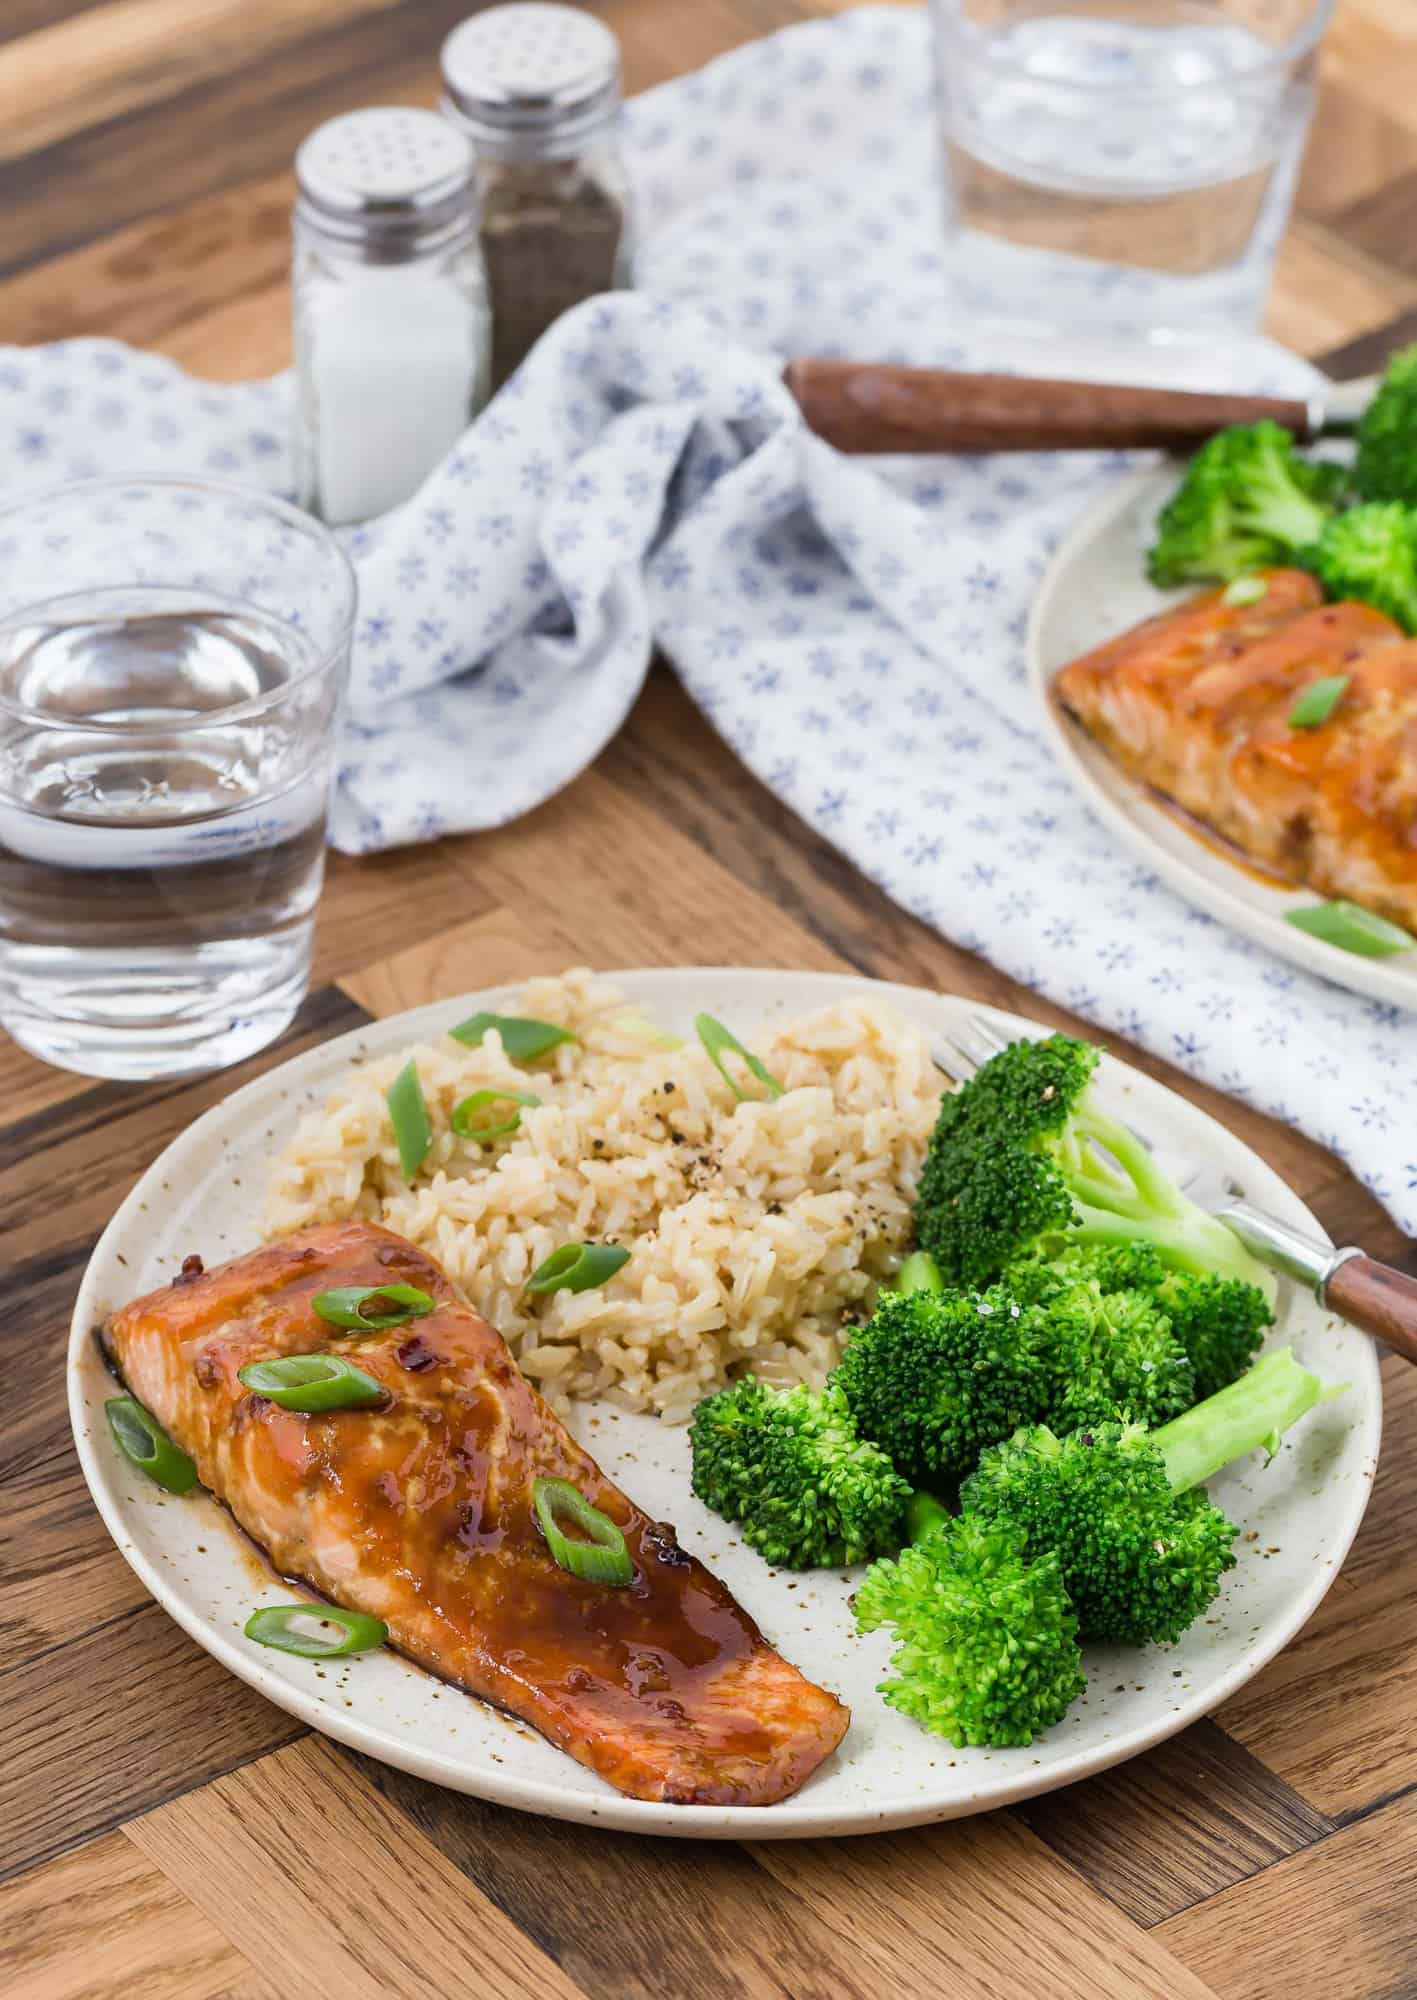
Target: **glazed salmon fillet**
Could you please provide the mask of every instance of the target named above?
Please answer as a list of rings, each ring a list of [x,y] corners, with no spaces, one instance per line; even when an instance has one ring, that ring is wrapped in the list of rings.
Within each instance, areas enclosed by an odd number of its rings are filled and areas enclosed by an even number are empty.
[[[393,1646],[434,1673],[520,1718],[623,1793],[647,1800],[739,1806],[771,1804],[796,1791],[843,1738],[850,1712],[777,1654],[722,1584],[608,1480],[520,1373],[499,1334],[460,1300],[437,1264],[403,1239],[376,1225],[352,1221],[310,1228],[205,1273],[194,1259],[175,1282],[115,1312],[100,1337],[130,1391],[196,1461],[200,1477],[280,1571],[340,1605],[384,1620]],[[532,1483],[539,1475],[565,1479],[622,1529],[634,1566],[633,1582],[622,1588],[581,1580],[554,1563],[532,1511]],[[346,1355],[386,1390],[383,1405],[308,1415],[282,1409],[239,1383],[238,1370],[248,1362],[317,1351]],[[378,1333],[342,1333],[313,1312],[312,1298],[329,1288],[414,1284],[438,1301],[434,1311]]]
[[[1412,928],[1417,921],[1417,647],[1384,614],[1359,603],[1319,604],[1317,585],[1302,571],[1267,571],[1265,595],[1252,605],[1227,605],[1221,591],[1204,593],[1064,667],[1054,682],[1060,703],[1122,766],[1275,873],[1329,895],[1346,897]],[[1349,686],[1331,716],[1318,727],[1293,729],[1287,720],[1296,698],[1314,680],[1347,675]]]

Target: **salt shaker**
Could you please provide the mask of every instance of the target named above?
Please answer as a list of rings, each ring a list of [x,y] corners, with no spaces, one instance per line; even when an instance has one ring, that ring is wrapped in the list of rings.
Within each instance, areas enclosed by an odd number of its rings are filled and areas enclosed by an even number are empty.
[[[491,338],[485,277],[478,243],[473,149],[466,137],[431,110],[373,107],[334,118],[311,134],[297,151],[293,291],[298,414],[298,478],[301,503],[330,524],[351,524],[384,512],[411,496],[455,442],[487,397]]]
[[[479,13],[456,28],[442,47],[443,114],[470,138],[476,150],[480,238],[492,313],[492,386],[500,387],[555,318],[587,297],[627,283],[630,242],[627,190],[617,142],[622,97],[619,46],[611,30],[585,10],[544,0],[520,0]]]

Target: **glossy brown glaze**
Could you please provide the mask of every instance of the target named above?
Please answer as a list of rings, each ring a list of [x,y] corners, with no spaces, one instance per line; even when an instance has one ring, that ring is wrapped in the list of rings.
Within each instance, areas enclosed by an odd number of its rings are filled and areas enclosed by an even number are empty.
[[[1063,705],[1126,769],[1230,843],[1248,861],[1327,896],[1345,897],[1411,928],[1417,927],[1417,646],[1381,613],[1358,603],[1319,605],[1313,580],[1288,570],[1268,572],[1266,596],[1251,607],[1226,606],[1220,592],[1206,592],[1064,667],[1054,686]],[[1347,675],[1348,686],[1330,716],[1318,727],[1293,729],[1288,719],[1296,697],[1315,680]]]
[[[345,1606],[383,1618],[397,1647],[424,1666],[532,1724],[555,1744],[629,1795],[678,1803],[769,1804],[795,1791],[842,1738],[849,1712],[774,1652],[724,1586],[605,1478],[521,1375],[499,1335],[458,1299],[438,1266],[407,1242],[372,1224],[351,1222],[312,1229],[138,1300],[112,1317],[105,1339],[128,1386],[196,1460],[201,1478],[279,1569]],[[566,1479],[621,1527],[636,1568],[627,1588],[586,1583],[556,1566],[532,1513],[532,1483],[541,1475]],[[319,1351],[349,1355],[388,1392],[383,1407],[313,1415],[285,1411],[242,1387],[237,1371],[249,1361]],[[340,1333],[313,1312],[311,1300],[326,1288],[414,1283],[438,1299],[436,1312],[376,1334]]]

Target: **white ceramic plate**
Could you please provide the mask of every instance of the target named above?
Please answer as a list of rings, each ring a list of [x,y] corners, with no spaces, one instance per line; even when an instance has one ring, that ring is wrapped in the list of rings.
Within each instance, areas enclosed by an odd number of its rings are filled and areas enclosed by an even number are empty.
[[[1173,465],[1150,468],[1121,484],[1085,515],[1057,552],[1044,578],[1031,614],[1027,645],[1029,671],[1045,726],[1060,762],[1092,808],[1131,850],[1183,897],[1292,963],[1360,994],[1417,1009],[1417,951],[1385,959],[1367,959],[1310,937],[1284,920],[1284,911],[1321,900],[1314,891],[1273,886],[1209,846],[1119,768],[1062,711],[1052,692],[1055,674],[1070,660],[1180,599],[1185,593],[1159,591],[1146,580],[1144,558],[1157,514],[1176,487],[1179,471]]]
[[[102,1403],[114,1391],[90,1332],[111,1308],[169,1279],[189,1251],[212,1264],[255,1245],[267,1163],[306,1108],[324,1099],[351,1061],[435,1034],[478,1008],[507,1007],[511,988],[440,1002],[345,1035],[261,1077],[200,1118],[145,1174],[102,1236],[78,1293],[69,1354],[69,1402],[78,1451],[91,1492],[119,1548],[152,1594],[205,1649],[250,1685],[318,1730],[421,1777],[500,1803],[571,1820],[660,1834],[761,1839],[877,1830],[950,1818],[1036,1794],[1109,1766],[1165,1738],[1236,1691],[1300,1629],[1330,1586],[1361,1520],[1375,1470],[1382,1408],[1372,1344],[1301,1296],[1283,1300],[1280,1331],[1306,1361],[1352,1386],[1346,1397],[1309,1417],[1267,1470],[1256,1461],[1214,1483],[1215,1498],[1258,1539],[1247,1540],[1214,1612],[1173,1649],[1088,1652],[1089,1691],[1062,1724],[1027,1750],[957,1750],[899,1717],[872,1692],[887,1665],[888,1634],[856,1638],[846,1603],[854,1574],[775,1575],[689,1493],[686,1431],[587,1405],[576,1426],[601,1463],[653,1516],[675,1520],[685,1545],[720,1573],[784,1654],[851,1704],[854,1719],[842,1748],[795,1798],[770,1808],[677,1807],[627,1800],[522,1727],[386,1652],[325,1666],[259,1649],[240,1634],[251,1608],[291,1596],[211,1497],[167,1497],[120,1457],[108,1434]],[[686,1033],[702,1007],[731,1022],[751,1043],[755,1024],[868,993],[890,1001],[929,1031],[963,1021],[974,1004],[912,988],[817,973],[690,969],[611,975],[670,1028]],[[1213,1121],[1145,1076],[1109,1062],[1111,1089],[1134,1102],[1133,1119],[1176,1158],[1212,1157],[1254,1197],[1295,1224],[1315,1228],[1312,1216],[1269,1168]],[[1029,1032],[1028,1024],[995,1013],[997,1023]]]

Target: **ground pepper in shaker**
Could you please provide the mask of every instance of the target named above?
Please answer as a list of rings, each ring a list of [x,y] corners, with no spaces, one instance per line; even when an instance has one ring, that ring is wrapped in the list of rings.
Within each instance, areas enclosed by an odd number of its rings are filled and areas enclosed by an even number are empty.
[[[605,24],[580,9],[543,0],[519,0],[478,14],[457,27],[443,46],[444,114],[470,138],[476,150],[481,249],[488,280],[492,319],[492,384],[500,387],[555,318],[584,299],[628,282],[629,225],[626,189],[618,148],[621,80],[618,42]]]
[[[473,149],[467,138],[431,110],[373,107],[343,115],[321,126],[301,145],[296,160],[293,295],[296,367],[298,488],[301,504],[332,525],[364,521],[408,499],[454,444],[489,393],[490,323],[477,232]]]

